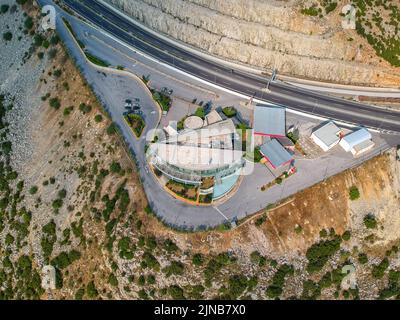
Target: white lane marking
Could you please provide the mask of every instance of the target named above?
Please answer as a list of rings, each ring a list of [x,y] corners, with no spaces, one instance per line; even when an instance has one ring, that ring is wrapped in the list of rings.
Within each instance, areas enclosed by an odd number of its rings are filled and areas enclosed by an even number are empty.
[[[149,60],[164,66],[165,67],[192,79],[224,92],[234,95],[247,100],[251,98],[251,97],[209,82],[198,77],[183,71],[175,67],[165,63],[157,59],[152,57],[138,49],[133,47],[126,43],[120,40],[111,34],[101,29],[93,23],[84,21],[79,21],[88,25],[93,28],[97,29],[100,33],[107,37],[112,39],[116,42],[127,48],[133,52],[142,56]],[[311,114],[291,109],[286,106],[284,106],[287,112],[305,117],[322,121],[331,120],[328,118]],[[335,123],[339,125],[345,126],[353,128],[359,126],[358,124],[350,123],[334,119]],[[253,102],[262,104],[267,105],[278,105],[273,103],[269,103],[255,98]],[[374,128],[367,128],[372,132],[378,133],[382,131]],[[245,91],[250,92],[248,89]]]
[[[228,221],[230,220],[223,214],[221,210],[217,209],[219,208],[214,206],[213,208],[222,216]]]

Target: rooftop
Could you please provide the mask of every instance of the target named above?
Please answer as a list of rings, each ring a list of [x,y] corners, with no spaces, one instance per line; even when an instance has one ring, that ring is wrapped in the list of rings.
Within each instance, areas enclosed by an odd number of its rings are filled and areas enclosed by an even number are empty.
[[[182,145],[160,143],[156,143],[151,145],[152,150],[162,161],[174,166],[185,169],[197,171],[204,170],[211,170],[228,166],[241,162],[243,153],[241,150],[221,149]]]
[[[371,140],[372,138],[371,134],[370,133],[367,129],[363,128],[360,129],[345,136],[342,140],[346,142],[349,146],[350,149],[359,144],[367,140]]]
[[[331,121],[326,124],[315,131],[313,133],[318,139],[322,141],[325,145],[330,146],[338,141],[339,141],[339,134],[342,130],[333,122]]]
[[[280,167],[288,163],[292,160],[292,156],[290,154],[277,140],[273,139],[271,139],[271,140],[267,142],[260,147],[260,150],[263,156],[266,157],[273,167],[276,168]]]
[[[372,148],[375,144],[372,140],[366,140],[354,146],[353,148],[356,153],[360,152],[366,149]]]
[[[269,106],[257,105],[254,110],[254,134],[259,135],[285,137],[286,135],[285,113],[285,109],[280,107],[273,107]]]

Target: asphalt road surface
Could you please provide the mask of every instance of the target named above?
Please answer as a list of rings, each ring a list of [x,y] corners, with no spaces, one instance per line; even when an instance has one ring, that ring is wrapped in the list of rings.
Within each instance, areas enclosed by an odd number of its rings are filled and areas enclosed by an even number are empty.
[[[279,82],[272,82],[269,87],[271,92],[267,93],[265,89],[269,80],[258,76],[231,69],[191,53],[173,45],[139,27],[95,0],[87,0],[83,2],[71,0],[64,0],[65,4],[74,11],[98,27],[126,43],[151,56],[165,63],[173,66],[197,77],[233,91],[265,101],[281,105],[291,109],[352,124],[369,127],[385,132],[395,132],[400,133],[400,112],[394,111],[327,96]]]

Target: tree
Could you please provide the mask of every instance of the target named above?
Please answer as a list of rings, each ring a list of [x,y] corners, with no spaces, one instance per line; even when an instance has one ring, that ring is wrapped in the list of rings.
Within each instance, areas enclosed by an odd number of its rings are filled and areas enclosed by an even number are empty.
[[[97,114],[94,119],[96,123],[98,123],[102,122],[103,119],[102,115],[98,114]]]
[[[177,300],[184,300],[185,298],[183,289],[176,285],[171,285],[173,286],[168,287],[167,291],[169,295],[170,295],[172,299]]]
[[[62,199],[64,199],[66,197],[67,193],[68,192],[64,189],[60,190],[58,193],[58,197]]]
[[[199,117],[203,119],[205,118],[205,111],[203,107],[198,107],[194,114],[194,115]]]
[[[364,253],[359,253],[358,257],[358,261],[362,264],[366,264],[368,261],[368,256]]]
[[[110,166],[110,170],[112,173],[116,173],[118,174],[120,173],[122,169],[120,164],[118,163],[120,162],[113,161]]]
[[[111,135],[116,133],[117,132],[117,128],[115,124],[113,123],[112,123],[108,126],[107,130],[107,134]]]
[[[377,225],[377,222],[375,216],[371,214],[369,214],[365,216],[363,220],[365,226],[369,229],[375,229]]]
[[[3,34],[3,39],[6,41],[11,41],[13,36],[11,32],[6,32],[4,33]]]
[[[163,246],[166,251],[170,253],[175,252],[179,250],[178,246],[170,239],[166,239],[163,244]]]
[[[341,239],[338,235],[331,240],[324,240],[314,244],[306,251],[306,256],[309,261],[307,268],[307,271],[311,273],[320,271],[324,266],[331,256],[335,254],[340,248]]]
[[[61,104],[58,98],[56,96],[55,98],[51,98],[49,101],[49,103],[50,107],[51,107],[57,110],[58,109],[60,108]]]
[[[232,106],[228,107],[226,107],[222,109],[223,114],[229,118],[236,116],[237,112],[235,108]]]
[[[29,193],[32,195],[36,194],[38,190],[38,187],[37,186],[33,186],[29,189]]]
[[[118,286],[118,281],[116,276],[112,273],[109,275],[108,282],[109,284],[115,287]]]
[[[342,234],[342,238],[345,242],[346,241],[350,240],[351,234],[349,230],[347,230]]]
[[[193,255],[192,259],[192,263],[196,266],[200,266],[204,263],[204,259],[202,254],[198,253],[197,253]]]
[[[351,201],[356,200],[360,197],[360,193],[357,187],[356,186],[352,186],[349,190],[349,197]]]
[[[172,261],[170,265],[164,268],[163,271],[166,275],[168,277],[172,275],[182,275],[184,272],[184,266],[181,262],[177,261]]]
[[[1,5],[1,9],[0,10],[2,14],[5,14],[9,9],[9,5],[3,4],[5,5]]]
[[[90,298],[96,298],[98,296],[98,292],[96,287],[94,283],[94,281],[90,281],[92,282],[89,282],[86,289],[87,295]]]
[[[376,265],[373,266],[372,272],[372,276],[377,279],[381,279],[384,275],[384,273],[389,266],[389,260],[385,257],[381,262],[380,264]]]

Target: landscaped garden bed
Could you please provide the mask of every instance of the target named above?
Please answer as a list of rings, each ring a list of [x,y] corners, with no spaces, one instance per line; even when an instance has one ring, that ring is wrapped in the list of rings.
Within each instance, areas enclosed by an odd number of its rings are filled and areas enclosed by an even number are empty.
[[[226,107],[222,109],[223,114],[229,118],[236,116],[237,112],[237,110],[232,106],[228,107]]]
[[[211,203],[212,201],[212,194],[208,194],[206,195],[200,195],[199,198],[199,203]]]
[[[163,92],[152,89],[151,90],[151,91],[153,98],[160,106],[162,110],[168,112],[171,106],[172,99],[171,98],[169,95]]]
[[[177,182],[173,180],[169,180],[166,185],[167,188],[177,195],[184,198],[189,200],[196,201],[197,199],[197,194],[198,190],[197,186],[193,185],[185,184]]]
[[[125,120],[131,128],[135,135],[139,138],[141,135],[145,126],[145,122],[143,118],[139,115],[133,114],[128,114],[124,116],[124,118]]]
[[[289,172],[285,171],[283,174],[276,178],[272,181],[267,184],[262,186],[261,189],[263,191],[267,190],[268,189],[276,184],[282,184],[283,180],[288,178],[297,172],[295,171],[297,170],[290,170]]]

